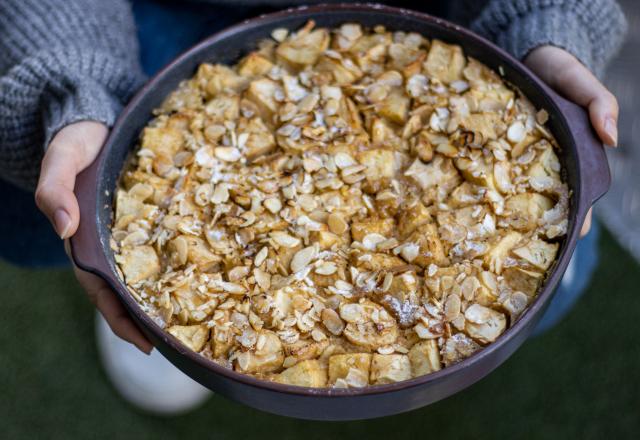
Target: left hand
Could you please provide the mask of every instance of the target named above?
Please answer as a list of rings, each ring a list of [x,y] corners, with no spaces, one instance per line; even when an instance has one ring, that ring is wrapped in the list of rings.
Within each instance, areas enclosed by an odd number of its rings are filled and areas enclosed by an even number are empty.
[[[108,128],[102,123],[91,121],[80,121],[66,126],[59,131],[51,142],[42,161],[40,178],[35,196],[37,206],[50,220],[58,235],[65,240],[65,248],[69,254],[68,239],[76,233],[80,219],[79,205],[74,193],[74,188],[77,175],[94,161],[101,149],[108,133]],[[115,334],[138,347],[143,352],[149,354],[153,346],[131,320],[126,311],[106,282],[99,277],[79,269],[73,264],[76,277],[92,302],[102,314]]]
[[[568,52],[557,47],[547,45],[533,49],[523,62],[544,81],[566,98],[588,109],[591,122],[596,132],[604,144],[615,147],[618,141],[618,132],[617,128],[619,111],[618,103],[615,97],[578,59]],[[592,210],[590,210],[581,231],[581,236],[586,235],[591,227]]]

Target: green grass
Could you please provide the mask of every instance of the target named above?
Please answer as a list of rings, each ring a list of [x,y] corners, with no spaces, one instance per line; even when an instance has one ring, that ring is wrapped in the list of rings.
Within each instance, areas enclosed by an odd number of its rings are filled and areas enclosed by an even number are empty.
[[[93,311],[69,271],[31,271],[0,264],[3,304],[0,308],[0,437],[5,439],[32,438],[62,439],[119,438],[313,439],[318,438],[362,439],[439,438],[581,438],[637,438],[640,433],[640,319],[639,267],[607,234],[603,234],[601,245],[601,265],[592,286],[570,316],[548,334],[528,342],[504,365],[476,385],[440,403],[402,415],[375,420],[344,423],[307,422],[265,414],[215,396],[202,408],[187,415],[173,418],[160,418],[139,413],[121,400],[108,383],[98,361],[92,333]]]

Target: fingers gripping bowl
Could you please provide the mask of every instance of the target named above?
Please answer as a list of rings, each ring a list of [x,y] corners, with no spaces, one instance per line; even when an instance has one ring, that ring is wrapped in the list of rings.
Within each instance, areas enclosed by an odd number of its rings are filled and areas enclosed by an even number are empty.
[[[584,112],[551,92],[515,60],[477,36],[443,21],[420,14],[395,9],[366,6],[331,6],[288,11],[251,20],[214,36],[192,49],[154,78],[133,100],[115,126],[100,156],[93,165],[80,176],[77,187],[83,221],[79,231],[72,241],[73,256],[79,266],[102,276],[110,283],[143,331],[170,360],[201,383],[230,397],[256,407],[281,414],[318,419],[348,419],[374,417],[404,411],[433,402],[454,393],[481,378],[507,358],[528,335],[546,307],[574,249],[581,224],[590,206],[608,188],[609,176],[602,147],[594,137]],[[559,243],[558,257],[535,299],[523,314],[491,344],[467,358],[436,372],[395,383],[361,388],[311,388],[291,386],[292,380],[282,380],[284,384],[255,378],[231,370],[193,352],[165,332],[142,311],[119,277],[111,245],[112,205],[117,182],[127,156],[142,130],[152,117],[152,113],[182,81],[193,76],[200,63],[211,62],[232,65],[255,48],[258,41],[268,38],[278,28],[299,29],[310,19],[314,19],[318,27],[337,28],[345,22],[359,23],[369,28],[382,24],[392,31],[418,32],[426,37],[460,45],[465,53],[504,75],[505,80],[522,91],[535,107],[545,109],[549,116],[548,126],[561,148],[558,152],[565,179],[571,189],[567,235]],[[383,235],[367,228],[358,241],[366,246],[378,246]],[[385,341],[379,346],[368,348],[381,356],[391,355],[398,348],[388,347],[393,341]],[[456,154],[445,147],[436,147],[436,157]],[[397,254],[403,259],[412,257],[412,250]],[[428,273],[433,260],[421,268]],[[390,110],[387,119],[398,115]],[[361,181],[374,185],[365,178]]]

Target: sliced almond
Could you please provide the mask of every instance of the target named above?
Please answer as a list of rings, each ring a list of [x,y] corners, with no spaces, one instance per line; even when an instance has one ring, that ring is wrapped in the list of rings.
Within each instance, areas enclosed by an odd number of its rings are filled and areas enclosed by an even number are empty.
[[[390,272],[389,272],[385,274],[385,277],[382,286],[382,290],[383,292],[387,292],[390,288],[394,278],[394,275]]]
[[[384,236],[376,233],[372,233],[364,236],[362,240],[362,243],[365,248],[369,250],[376,250],[377,245],[380,243],[385,241],[386,239]]]
[[[249,271],[249,267],[247,266],[236,266],[228,272],[228,275],[229,281],[234,282],[240,281],[242,280],[248,275]]]
[[[311,212],[317,208],[318,204],[313,195],[309,194],[302,194],[297,198],[297,203],[307,212]]]
[[[261,266],[262,264],[265,260],[268,254],[268,248],[264,247],[260,249],[260,250],[256,255],[254,261],[254,265],[257,267]]]
[[[254,271],[254,275],[256,282],[261,289],[266,290],[270,288],[271,282],[271,276],[269,273],[262,270],[258,268],[257,267]]]
[[[274,242],[279,246],[287,248],[293,248],[297,246],[301,243],[301,240],[286,233],[281,231],[273,231],[270,235]]]
[[[250,211],[246,211],[239,216],[244,219],[243,223],[238,226],[243,227],[247,227],[252,225],[256,222],[257,218],[256,214],[254,212]]]
[[[327,223],[331,232],[338,235],[341,235],[347,231],[348,225],[341,214],[335,212],[328,215]]]
[[[287,37],[289,33],[289,31],[285,28],[278,28],[274,30],[273,30],[271,34],[272,38],[275,40],[280,43],[284,41]]]
[[[335,263],[331,262],[323,262],[322,264],[316,267],[315,272],[316,273],[320,275],[331,275],[337,272],[337,267]]]
[[[348,154],[340,152],[339,154],[338,152],[334,158],[334,161],[337,167],[341,170],[352,166],[357,165],[357,163],[353,157]]]
[[[321,316],[323,324],[327,330],[335,336],[339,336],[345,328],[345,324],[340,317],[337,312],[328,308],[322,310]]]
[[[215,189],[211,198],[211,202],[214,204],[219,204],[227,202],[229,198],[229,193],[228,188],[226,183],[220,183],[216,185]]]
[[[214,153],[217,158],[227,162],[235,162],[239,160],[242,156],[241,151],[234,147],[215,147]]]
[[[279,212],[282,208],[282,204],[279,199],[275,198],[266,198],[263,203],[266,209],[270,211],[271,213],[275,214]]]
[[[511,143],[516,144],[520,142],[525,139],[526,133],[526,129],[523,123],[518,120],[510,125],[507,131],[507,138]]]
[[[315,246],[310,246],[305,248],[304,248],[297,252],[292,259],[290,267],[292,272],[295,273],[300,271],[309,266],[311,262],[315,257],[317,252]]]
[[[444,309],[445,317],[448,321],[452,321],[458,317],[460,313],[461,309],[461,301],[459,296],[455,294],[450,294],[447,298]]]
[[[414,261],[419,255],[420,248],[417,244],[413,243],[408,243],[404,245],[403,244],[400,253],[403,259],[410,263]]]

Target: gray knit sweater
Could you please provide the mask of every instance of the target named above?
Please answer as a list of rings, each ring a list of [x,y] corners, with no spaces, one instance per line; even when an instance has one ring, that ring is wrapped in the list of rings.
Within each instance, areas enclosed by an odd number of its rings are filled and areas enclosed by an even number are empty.
[[[135,27],[130,6],[126,0],[0,0],[0,177],[25,188],[33,188],[37,180],[40,162],[46,145],[55,133],[64,126],[80,120],[96,120],[111,126],[122,107],[145,79],[139,64]],[[597,74],[601,73],[607,62],[621,44],[626,27],[624,16],[615,0],[451,0],[452,18],[490,39],[521,59],[533,49],[543,44],[552,44],[570,51]],[[314,2],[297,0],[208,0],[214,2],[239,5],[267,3],[282,6]]]

